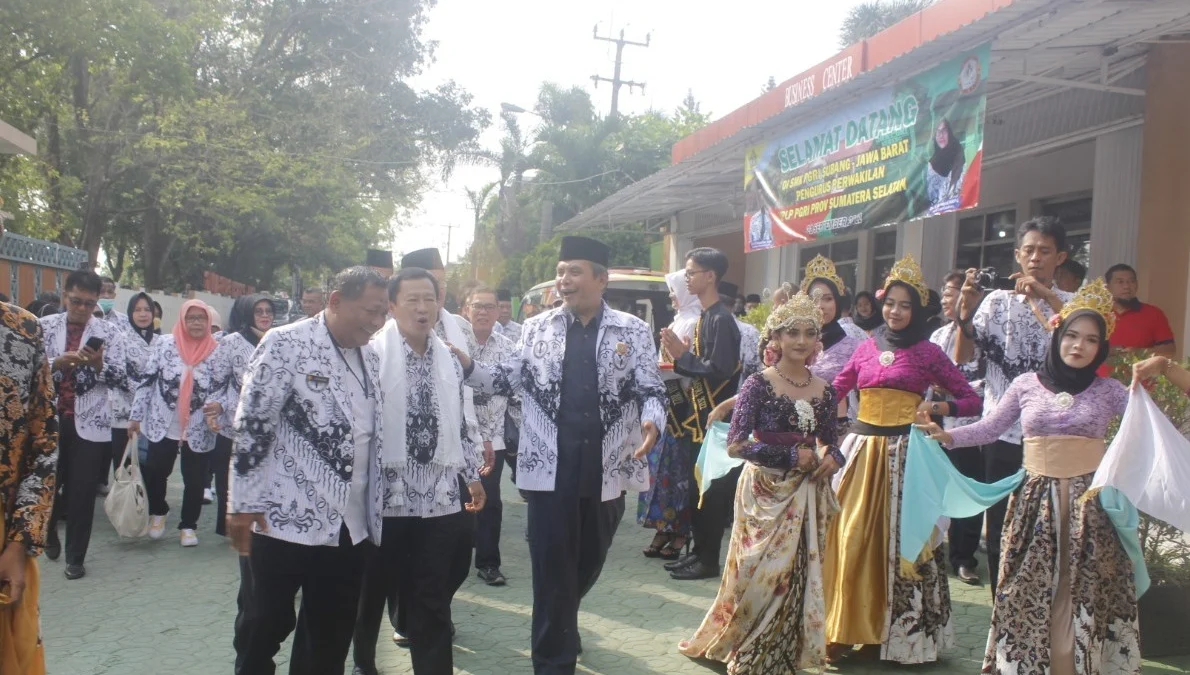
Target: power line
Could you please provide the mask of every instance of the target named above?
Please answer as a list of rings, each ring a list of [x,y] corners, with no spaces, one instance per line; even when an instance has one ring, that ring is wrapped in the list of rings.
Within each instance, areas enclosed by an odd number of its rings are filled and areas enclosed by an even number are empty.
[[[620,30],[619,38],[605,37],[599,35],[598,24],[593,30],[594,40],[612,42],[616,44],[616,54],[613,78],[608,78],[598,75],[590,76],[597,88],[600,81],[612,83],[611,117],[616,117],[618,113],[618,107],[619,93],[621,86],[625,85],[629,87],[630,92],[639,87],[643,93],[647,83],[621,79],[622,59],[624,46],[638,46],[647,48],[651,40],[651,34],[647,33],[643,43],[625,39],[625,30]]]

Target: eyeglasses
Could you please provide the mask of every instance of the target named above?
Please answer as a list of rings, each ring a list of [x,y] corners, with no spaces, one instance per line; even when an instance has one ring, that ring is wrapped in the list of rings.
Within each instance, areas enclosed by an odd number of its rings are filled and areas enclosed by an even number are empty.
[[[686,279],[690,279],[696,275],[709,272],[711,270],[699,270],[693,271],[689,270],[685,270],[684,273]]]
[[[93,300],[86,300],[72,296],[67,296],[68,301],[72,307],[91,310],[97,307],[97,301]]]
[[[471,304],[472,311],[485,312],[490,312],[498,310],[498,305],[494,304],[482,304],[475,303]]]
[[[261,317],[271,317],[274,315],[274,311],[270,309],[264,308],[259,308],[254,310],[254,316]]]
[[[203,324],[207,321],[207,317],[204,315],[188,315],[184,318],[184,322],[188,324]]]

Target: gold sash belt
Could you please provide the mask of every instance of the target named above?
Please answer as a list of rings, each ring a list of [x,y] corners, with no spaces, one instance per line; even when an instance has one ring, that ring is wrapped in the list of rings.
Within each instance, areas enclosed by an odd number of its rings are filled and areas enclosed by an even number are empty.
[[[1064,436],[1060,435],[1024,439],[1023,448],[1023,463],[1026,470],[1032,474],[1059,479],[1073,478],[1095,472],[1106,452],[1105,440],[1076,436]]]

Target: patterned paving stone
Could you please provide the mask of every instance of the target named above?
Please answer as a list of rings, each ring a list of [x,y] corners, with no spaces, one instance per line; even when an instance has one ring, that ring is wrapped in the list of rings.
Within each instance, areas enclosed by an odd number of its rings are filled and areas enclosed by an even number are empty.
[[[88,577],[74,582],[64,580],[62,562],[41,561],[43,626],[50,675],[209,675],[232,672],[232,635],[238,572],[236,556],[213,532],[214,509],[204,508],[199,547],[182,550],[174,532],[159,542],[119,540],[99,509],[87,565]],[[651,673],[717,673],[724,668],[690,661],[676,651],[676,644],[694,631],[718,589],[715,581],[674,582],[661,569],[659,561],[645,559],[638,553],[650,536],[634,523],[635,499],[631,499],[601,579],[585,601],[579,622],[585,650],[578,672],[585,675],[643,675]],[[458,630],[454,661],[458,672],[468,675],[500,675],[532,672],[529,651],[531,592],[527,546],[524,540],[525,508],[509,485],[502,545],[508,586],[491,589],[472,577],[457,596],[453,608]],[[890,673],[977,673],[985,642],[991,602],[986,587],[969,587],[952,580],[957,646],[941,664],[907,669],[878,664],[847,664],[837,671],[848,675],[874,675]],[[408,653],[392,644],[388,632],[382,631],[377,663],[386,675],[411,674]],[[1190,658],[1146,665],[1145,675],[1190,672]],[[277,656],[279,674],[287,672],[288,643]],[[180,480],[172,482],[169,493],[177,508],[181,492]]]

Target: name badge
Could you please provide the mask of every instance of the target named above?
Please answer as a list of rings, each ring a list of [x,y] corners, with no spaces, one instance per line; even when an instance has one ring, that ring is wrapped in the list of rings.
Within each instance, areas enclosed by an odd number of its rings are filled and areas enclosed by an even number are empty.
[[[307,386],[312,390],[317,391],[321,391],[329,385],[330,378],[316,374],[310,374],[306,376]]]

